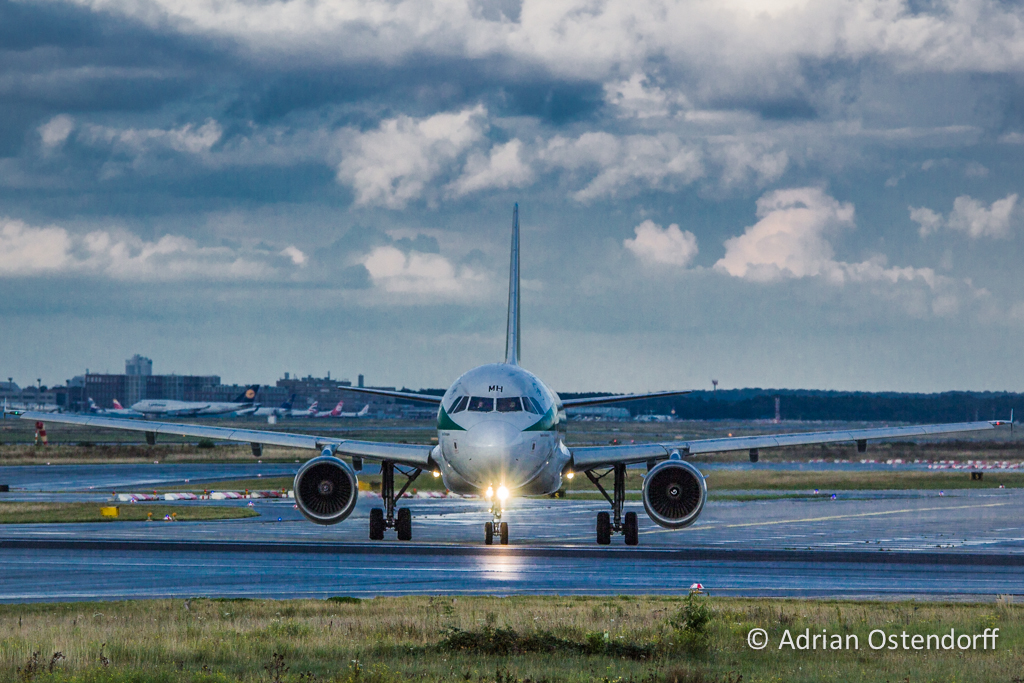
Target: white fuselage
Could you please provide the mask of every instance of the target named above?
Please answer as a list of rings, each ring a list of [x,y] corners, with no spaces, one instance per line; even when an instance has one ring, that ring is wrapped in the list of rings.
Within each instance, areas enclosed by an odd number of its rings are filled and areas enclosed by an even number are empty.
[[[562,474],[571,457],[563,442],[565,416],[559,397],[534,375],[514,364],[498,363],[478,367],[462,375],[445,393],[438,415],[438,447],[435,454],[445,486],[455,493],[480,493],[503,486],[510,492],[528,495],[553,493],[560,488]]]
[[[259,408],[251,403],[227,402],[201,402],[147,399],[137,402],[130,407],[132,411],[146,415],[187,416],[221,415],[233,412],[244,413],[250,413]]]

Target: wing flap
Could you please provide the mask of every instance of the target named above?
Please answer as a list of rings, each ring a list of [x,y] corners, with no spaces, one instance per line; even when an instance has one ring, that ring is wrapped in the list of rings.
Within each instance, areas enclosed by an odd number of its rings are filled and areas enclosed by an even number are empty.
[[[71,415],[34,412],[18,412],[20,419],[57,423],[213,439],[218,440],[316,450],[333,445],[337,454],[366,458],[372,460],[389,460],[405,466],[428,467],[432,462],[430,458],[432,446],[424,445],[332,439],[328,437],[261,430],[242,429],[189,424],[148,421],[85,415]]]

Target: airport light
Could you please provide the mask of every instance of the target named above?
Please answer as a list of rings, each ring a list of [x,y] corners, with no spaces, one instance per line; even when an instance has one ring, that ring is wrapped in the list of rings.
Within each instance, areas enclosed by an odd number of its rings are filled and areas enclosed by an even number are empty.
[[[507,488],[503,485],[498,487],[497,494],[499,499],[502,503],[509,497],[509,492]]]

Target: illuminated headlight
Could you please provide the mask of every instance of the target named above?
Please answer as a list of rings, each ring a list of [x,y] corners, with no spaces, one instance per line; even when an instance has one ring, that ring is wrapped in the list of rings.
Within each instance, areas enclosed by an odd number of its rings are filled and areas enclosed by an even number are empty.
[[[567,479],[572,480],[574,476],[574,472],[570,471],[566,474]]]
[[[485,495],[486,499],[490,500],[494,495],[494,491],[492,487],[489,486],[486,491]]]
[[[433,477],[435,478],[439,478],[441,473],[439,471],[435,470],[433,472]]]
[[[509,493],[507,488],[503,485],[497,489],[497,495],[500,501],[504,502],[508,497]]]

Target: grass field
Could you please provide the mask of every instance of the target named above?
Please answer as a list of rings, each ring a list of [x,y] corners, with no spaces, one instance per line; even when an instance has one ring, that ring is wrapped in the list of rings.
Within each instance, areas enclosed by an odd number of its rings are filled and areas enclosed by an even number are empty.
[[[663,597],[413,597],[399,598],[269,601],[192,599],[102,603],[0,605],[0,680],[102,682],[324,681],[379,683],[426,681],[525,683],[586,681],[652,683],[880,681],[1012,683],[1024,673],[1024,610],[1012,604],[938,604],[700,598],[688,606],[686,599]],[[981,634],[987,628],[1000,628],[996,650],[976,650],[872,650],[867,643],[871,630],[881,629],[888,634]],[[794,638],[805,631],[858,636],[859,649],[801,651],[777,646],[787,628]],[[747,633],[757,626],[769,632],[770,645],[760,652],[747,647]]]
[[[165,515],[176,514],[176,519],[183,522],[248,518],[259,515],[254,510],[242,506],[190,505],[186,506],[152,505],[141,503],[119,505],[119,516],[115,518],[102,516],[99,508],[111,505],[104,503],[9,502],[0,502],[0,524],[29,523],[146,521],[150,512],[154,520],[162,520]]]

